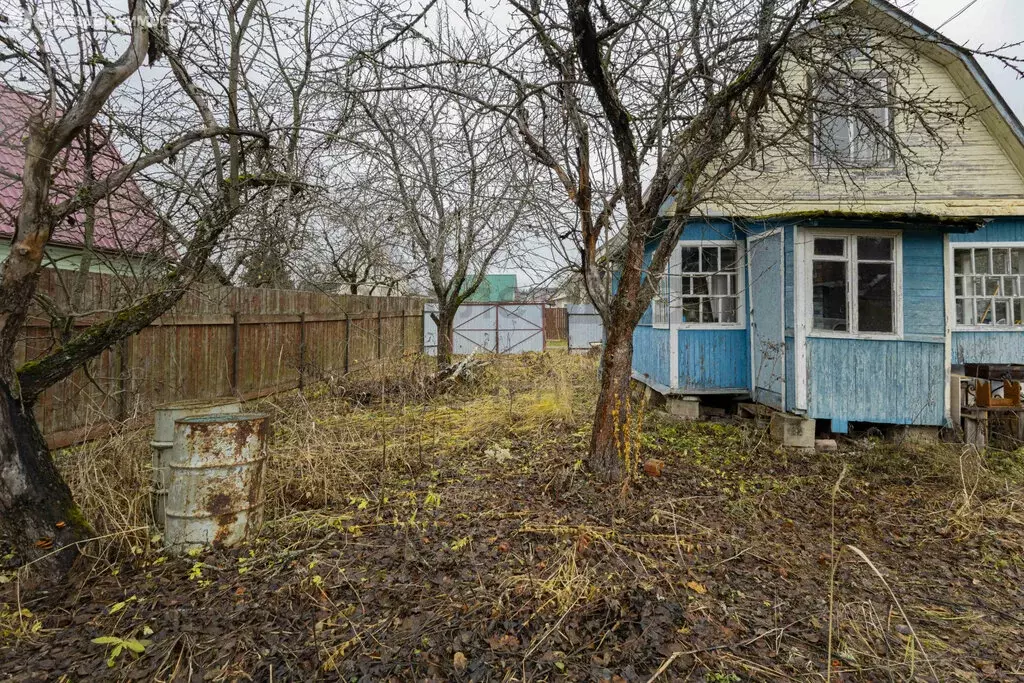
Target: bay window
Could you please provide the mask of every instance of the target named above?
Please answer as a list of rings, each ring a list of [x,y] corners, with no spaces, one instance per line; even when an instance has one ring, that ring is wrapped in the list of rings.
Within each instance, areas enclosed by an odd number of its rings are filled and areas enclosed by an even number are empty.
[[[954,295],[956,322],[959,326],[1011,327],[1024,324],[1024,247],[1010,246],[974,246],[970,247],[954,247],[953,254]]]
[[[814,331],[830,333],[898,335],[900,326],[899,296],[901,288],[899,255],[900,245],[899,237],[892,234],[861,233],[857,234],[816,234],[811,237],[810,269],[811,289],[811,326]]]

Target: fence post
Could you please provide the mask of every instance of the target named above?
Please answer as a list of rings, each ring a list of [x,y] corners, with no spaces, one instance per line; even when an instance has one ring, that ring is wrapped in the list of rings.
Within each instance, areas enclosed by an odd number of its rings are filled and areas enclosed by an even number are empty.
[[[377,360],[382,360],[382,312],[378,308],[377,315],[377,337],[376,356]]]
[[[403,308],[401,314],[401,343],[400,356],[404,356],[406,351],[407,341],[407,332],[406,334],[407,326],[406,320],[407,314],[407,310]]]
[[[129,343],[129,339],[125,338],[119,342],[117,348],[118,370],[118,388],[117,419],[121,421],[125,420],[127,416],[127,404],[128,376],[130,364],[128,357]]]
[[[496,354],[500,354],[499,335],[500,304],[494,306],[495,320],[495,341],[494,345]]]
[[[240,326],[239,313],[236,311],[232,313],[232,334],[231,365],[230,384],[232,392],[237,395],[240,395],[239,377],[240,348]]]
[[[345,320],[346,324],[345,331],[344,367],[344,374],[348,375],[350,366],[350,352],[351,330],[351,320],[349,312],[345,311]]]
[[[298,369],[299,374],[298,381],[298,387],[301,392],[304,387],[305,364],[306,348],[306,313],[302,311],[299,315],[299,346]]]

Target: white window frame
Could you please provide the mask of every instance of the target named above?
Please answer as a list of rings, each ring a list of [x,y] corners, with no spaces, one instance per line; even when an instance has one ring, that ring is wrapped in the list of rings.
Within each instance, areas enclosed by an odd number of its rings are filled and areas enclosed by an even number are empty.
[[[949,242],[948,263],[949,262],[947,295],[949,299],[950,326],[954,332],[1017,332],[1024,331],[1024,324],[1014,325],[980,324],[964,325],[957,323],[955,285],[956,271],[955,251],[959,249],[1024,249],[1024,242],[1012,242],[1003,241],[999,242]],[[1021,287],[1024,294],[1024,276],[1022,276]]]
[[[823,168],[835,163],[841,163],[843,168],[865,170],[880,170],[893,169],[895,164],[895,157],[894,150],[889,148],[887,157],[879,161],[870,163],[857,161],[854,152],[857,139],[861,137],[857,135],[859,120],[852,112],[844,117],[848,129],[850,144],[850,157],[842,160],[834,160],[822,154],[822,144],[820,136],[822,114],[815,113],[812,117],[812,165],[819,168]],[[845,90],[849,98],[853,99],[852,86],[859,79],[878,81],[879,89],[887,93],[891,91],[891,84],[887,75],[878,75],[864,74],[850,80]],[[893,127],[893,108],[890,102],[879,108],[885,112],[885,119],[884,126],[892,135]],[[892,147],[886,140],[886,147]]]
[[[669,284],[669,302],[666,307],[667,321],[659,322],[652,307],[652,326],[656,329],[687,330],[728,330],[745,329],[747,324],[746,315],[747,302],[746,291],[746,264],[745,244],[744,240],[680,240],[674,247],[666,273],[664,273],[659,287],[663,293],[666,280]],[[676,282],[666,275],[681,275],[681,253],[683,248],[706,247],[709,246],[735,248],[737,252],[737,267],[735,273],[737,278],[736,291],[737,304],[736,323],[699,323],[681,321],[682,294],[674,288]]]
[[[815,229],[806,231],[801,238],[806,240],[806,248],[803,255],[803,283],[804,301],[802,314],[806,328],[806,336],[814,337],[881,340],[902,340],[904,333],[902,231],[868,230]],[[892,333],[859,332],[859,308],[857,304],[857,237],[885,237],[893,239],[894,298],[893,307],[894,324]],[[845,257],[817,257],[817,260],[846,261],[848,326],[851,330],[843,331],[820,330],[814,328],[813,311],[813,280],[814,242],[815,238],[837,239],[846,238]]]

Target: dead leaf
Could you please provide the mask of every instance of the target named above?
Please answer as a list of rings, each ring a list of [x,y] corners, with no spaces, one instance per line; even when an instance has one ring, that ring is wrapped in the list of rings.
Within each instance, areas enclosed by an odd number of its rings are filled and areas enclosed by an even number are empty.
[[[458,650],[454,655],[453,660],[453,666],[455,670],[460,672],[465,670],[468,665],[468,661],[464,653]]]
[[[692,580],[687,582],[686,586],[693,591],[699,594],[703,594],[707,593],[707,589],[705,586],[698,582]]]

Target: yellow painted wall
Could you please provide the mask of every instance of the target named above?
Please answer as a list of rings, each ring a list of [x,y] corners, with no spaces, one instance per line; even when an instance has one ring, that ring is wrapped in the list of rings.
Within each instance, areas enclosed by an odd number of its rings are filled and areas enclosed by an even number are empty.
[[[881,212],[913,212],[949,215],[1024,215],[1024,179],[996,137],[1010,134],[991,107],[983,116],[971,116],[963,127],[946,124],[941,132],[945,150],[906,117],[896,114],[895,130],[918,155],[912,165],[838,172],[812,168],[807,140],[796,140],[784,149],[767,151],[764,170],[741,169],[717,190],[715,199],[704,208],[713,215],[760,215],[823,210]],[[904,83],[910,92],[921,93],[934,89],[929,99],[961,103],[982,101],[975,83],[969,79],[961,63],[950,59],[948,68],[929,56],[915,55],[918,69]],[[912,56],[907,46],[898,46],[904,55]],[[791,73],[790,78],[803,79],[803,73]],[[957,80],[966,85],[962,90]]]

